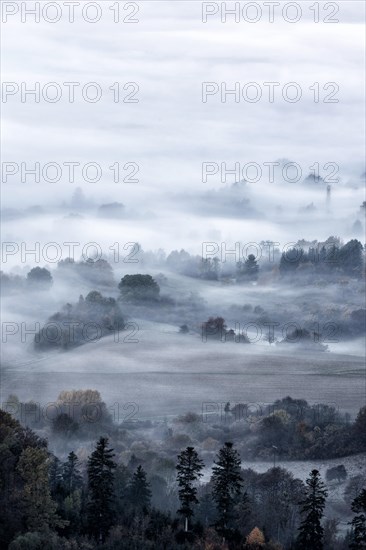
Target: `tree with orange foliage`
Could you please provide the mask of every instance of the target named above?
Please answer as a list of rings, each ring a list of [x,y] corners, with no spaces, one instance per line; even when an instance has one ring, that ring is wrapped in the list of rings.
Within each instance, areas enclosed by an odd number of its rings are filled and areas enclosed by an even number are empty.
[[[265,543],[265,538],[263,532],[257,527],[255,527],[250,533],[248,536],[246,541],[248,545],[255,546],[263,546]]]

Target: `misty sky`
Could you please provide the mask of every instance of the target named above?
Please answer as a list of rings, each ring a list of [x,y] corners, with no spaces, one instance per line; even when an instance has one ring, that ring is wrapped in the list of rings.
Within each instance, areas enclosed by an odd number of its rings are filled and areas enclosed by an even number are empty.
[[[201,2],[139,1],[138,24],[113,23],[109,2],[104,2],[102,20],[92,25],[78,17],[72,25],[67,20],[67,14],[57,23],[33,23],[31,16],[22,24],[19,15],[10,16],[3,28],[3,81],[39,83],[73,81],[82,83],[98,82],[105,90],[102,99],[96,104],[77,101],[70,105],[66,99],[66,87],[59,103],[34,103],[32,99],[21,105],[18,95],[4,105],[3,160],[20,161],[95,161],[106,167],[114,161],[136,161],[140,166],[141,186],[169,189],[201,187],[201,161],[266,162],[286,157],[310,167],[315,162],[338,162],[344,175],[362,172],[364,126],[363,122],[364,62],[363,32],[364,2],[339,2],[338,24],[314,24],[308,2],[302,2],[303,18],[296,24],[286,23],[279,14],[273,24],[267,23],[264,10],[262,19],[253,25],[244,21],[237,24],[230,17],[224,25],[217,16],[209,18],[206,24],[201,23]],[[235,102],[220,103],[219,93],[205,104],[201,100],[202,81],[227,83],[229,89],[232,82],[297,82],[303,90],[303,99],[293,104],[284,101],[278,92],[273,105],[263,99],[257,103]],[[137,82],[140,89],[137,104],[114,103],[108,87],[117,82]],[[310,87],[314,82],[339,84],[338,104],[313,103]],[[43,192],[48,196],[61,193],[60,186],[46,183]],[[22,186],[25,198],[29,198],[30,184]],[[114,194],[123,196],[125,191],[117,188]]]
[[[87,23],[80,15],[81,8],[75,8],[75,23],[68,23],[68,10],[58,1],[62,15],[59,23],[35,22],[30,15],[21,23],[21,13],[9,15],[2,34],[3,80],[32,88],[37,81],[42,89],[48,82],[57,82],[63,92],[60,101],[35,103],[32,96],[22,103],[20,92],[6,97],[2,138],[3,162],[25,163],[30,168],[36,163],[56,162],[63,168],[60,182],[35,181],[31,174],[21,183],[21,173],[9,177],[2,187],[3,207],[23,209],[36,204],[48,210],[68,201],[77,185],[98,205],[103,202],[121,201],[137,222],[99,224],[99,238],[121,230],[126,237],[125,241],[140,241],[145,248],[188,248],[199,253],[201,240],[218,240],[259,239],[278,238],[282,244],[292,238],[325,238],[338,229],[337,220],[355,220],[362,197],[359,178],[364,171],[364,39],[363,34],[364,2],[339,2],[338,23],[314,23],[308,2],[301,2],[302,16],[298,23],[286,23],[279,10],[273,23],[268,23],[268,11],[261,4],[262,16],[258,23],[236,22],[231,16],[222,24],[219,13],[202,23],[202,2],[178,1],[144,1],[138,3],[137,24],[113,23],[112,2],[102,2],[102,18],[95,24]],[[196,196],[221,186],[220,173],[202,182],[202,162],[226,162],[229,169],[236,164],[258,163],[263,169],[262,178],[248,187],[248,197],[253,207],[261,213],[259,226],[254,220],[225,219],[217,215],[203,221],[197,213],[190,215]],[[309,224],[298,219],[298,209],[315,201],[324,206],[325,193],[307,192],[295,185],[288,185],[284,196],[272,182],[268,184],[267,170],[262,164],[286,158],[301,165],[304,178],[317,161],[324,177],[324,163],[337,163],[341,182],[333,186],[334,225],[317,214],[309,233],[304,233]],[[52,218],[28,220],[25,227],[19,222],[5,224],[3,237],[7,240],[49,239],[50,234],[57,234],[59,239],[70,239],[76,232],[86,241],[97,231],[94,220],[66,224]],[[226,83],[228,90],[238,83],[257,82],[263,93],[261,101],[253,103],[227,96],[227,103],[221,102],[219,92],[202,103],[202,82]],[[76,161],[82,165],[92,162],[100,164],[103,175],[96,184],[83,180],[80,168],[76,168],[74,183],[69,181],[68,170],[63,163]],[[118,161],[123,166],[131,161],[139,166],[138,183],[114,183],[109,167]],[[111,85],[121,83],[121,98],[134,89],[122,90],[126,82],[138,83],[137,103],[114,103]],[[314,92],[308,88],[319,82],[321,99],[334,90],[321,88],[329,81],[339,86],[338,103],[314,103]],[[103,95],[98,103],[83,101],[80,89],[92,81],[101,86]],[[295,81],[302,91],[302,98],[294,104],[282,99],[283,85]],[[294,209],[293,216],[279,229],[274,209],[283,206]],[[65,82],[78,82],[74,103],[69,103]],[[278,82],[273,103],[269,103],[265,82]],[[350,236],[351,222],[345,222],[341,236]],[[122,18],[131,11],[122,1]],[[320,17],[331,16],[321,3]],[[190,193],[187,202],[182,202],[182,194]],[[232,183],[237,177],[229,176],[227,182]]]

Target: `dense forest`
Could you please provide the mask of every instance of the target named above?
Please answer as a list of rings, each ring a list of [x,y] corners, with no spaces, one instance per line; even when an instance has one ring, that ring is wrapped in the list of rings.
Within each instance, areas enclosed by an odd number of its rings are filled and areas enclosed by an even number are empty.
[[[328,406],[310,406],[306,401],[287,398],[275,402],[262,411],[249,411],[245,404],[226,404],[219,419],[190,412],[169,422],[140,421],[129,415],[120,423],[115,423],[112,413],[96,390],[63,391],[55,402],[44,411],[35,402],[21,403],[16,396],[9,396],[1,415],[1,503],[3,511],[0,529],[2,541],[11,549],[146,549],[237,549],[306,550],[317,547],[326,550],[363,549],[366,542],[366,507],[365,472],[352,475],[341,462],[327,470],[325,481],[314,467],[304,483],[285,468],[287,459],[308,457],[318,459],[339,457],[366,452],[366,408],[361,409],[354,422]],[[340,532],[337,518],[326,513],[328,489],[341,486],[344,493],[344,504],[350,518],[347,530]],[[260,474],[241,464],[251,455],[268,460],[267,470]]]

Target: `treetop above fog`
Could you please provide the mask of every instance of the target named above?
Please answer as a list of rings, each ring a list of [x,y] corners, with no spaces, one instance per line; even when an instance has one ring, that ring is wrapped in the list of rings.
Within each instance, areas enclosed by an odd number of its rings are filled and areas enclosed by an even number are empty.
[[[158,284],[151,275],[145,274],[136,274],[132,275],[125,275],[121,280],[118,286],[121,293],[121,298],[126,301],[156,300],[158,299],[160,292],[160,288]]]

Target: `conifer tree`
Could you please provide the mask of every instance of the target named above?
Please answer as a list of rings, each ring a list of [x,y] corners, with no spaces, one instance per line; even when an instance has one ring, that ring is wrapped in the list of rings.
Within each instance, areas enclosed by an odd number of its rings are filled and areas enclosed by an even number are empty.
[[[340,249],[338,258],[341,269],[347,274],[351,276],[361,276],[363,268],[363,247],[360,241],[353,239],[348,242]]]
[[[116,465],[113,459],[114,455],[113,450],[108,448],[108,438],[101,437],[97,443],[95,451],[91,455],[88,460],[88,465],[87,469],[88,475],[89,501],[88,509],[89,531],[100,541],[104,541],[113,522],[113,511],[112,502],[114,493],[113,489],[114,485],[114,472]]]
[[[62,493],[62,484],[63,480],[62,471],[62,464],[60,460],[56,456],[52,456],[50,460],[49,467],[49,484],[51,492],[52,497],[56,500],[60,493]]]
[[[236,513],[235,509],[241,494],[242,479],[241,474],[241,461],[239,453],[233,447],[232,442],[226,442],[219,451],[217,459],[214,464],[211,480],[213,487],[212,494],[217,507],[218,519],[216,526],[218,532],[222,535],[224,539],[228,537],[233,529],[235,524]]]
[[[133,475],[129,487],[129,499],[132,506],[137,512],[147,513],[150,507],[151,497],[151,493],[149,484],[146,477],[146,473],[140,464]]]
[[[69,494],[82,487],[82,478],[80,474],[79,467],[79,461],[75,453],[71,451],[68,456],[67,462],[64,464],[63,471],[63,484],[67,494]]]
[[[362,550],[366,549],[366,489],[362,489],[360,493],[352,502],[352,511],[356,514],[351,523],[352,527],[350,550]]]
[[[114,485],[115,499],[115,507],[118,517],[125,517],[128,506],[129,492],[129,486],[131,475],[127,467],[122,463],[117,466],[115,473],[115,481]]]
[[[193,505],[198,503],[196,481],[204,474],[200,473],[204,466],[202,461],[193,447],[188,446],[187,448],[178,455],[178,463],[176,467],[177,471],[177,478],[179,489],[179,498],[181,503],[181,507],[178,511],[185,519],[185,532],[187,532],[189,519],[193,516]]]
[[[325,485],[321,479],[319,471],[315,469],[310,472],[310,477],[306,480],[307,490],[306,498],[300,503],[302,506],[301,513],[304,517],[299,528],[298,545],[299,550],[323,550],[323,528],[321,523],[327,495],[327,491]]]
[[[246,277],[250,280],[255,280],[258,278],[258,274],[259,268],[256,258],[253,254],[250,254],[244,263],[244,273]]]
[[[255,281],[258,277],[259,267],[256,258],[253,254],[249,254],[249,255],[245,262],[241,261],[237,262],[236,267],[237,275],[237,279],[240,280]]]

